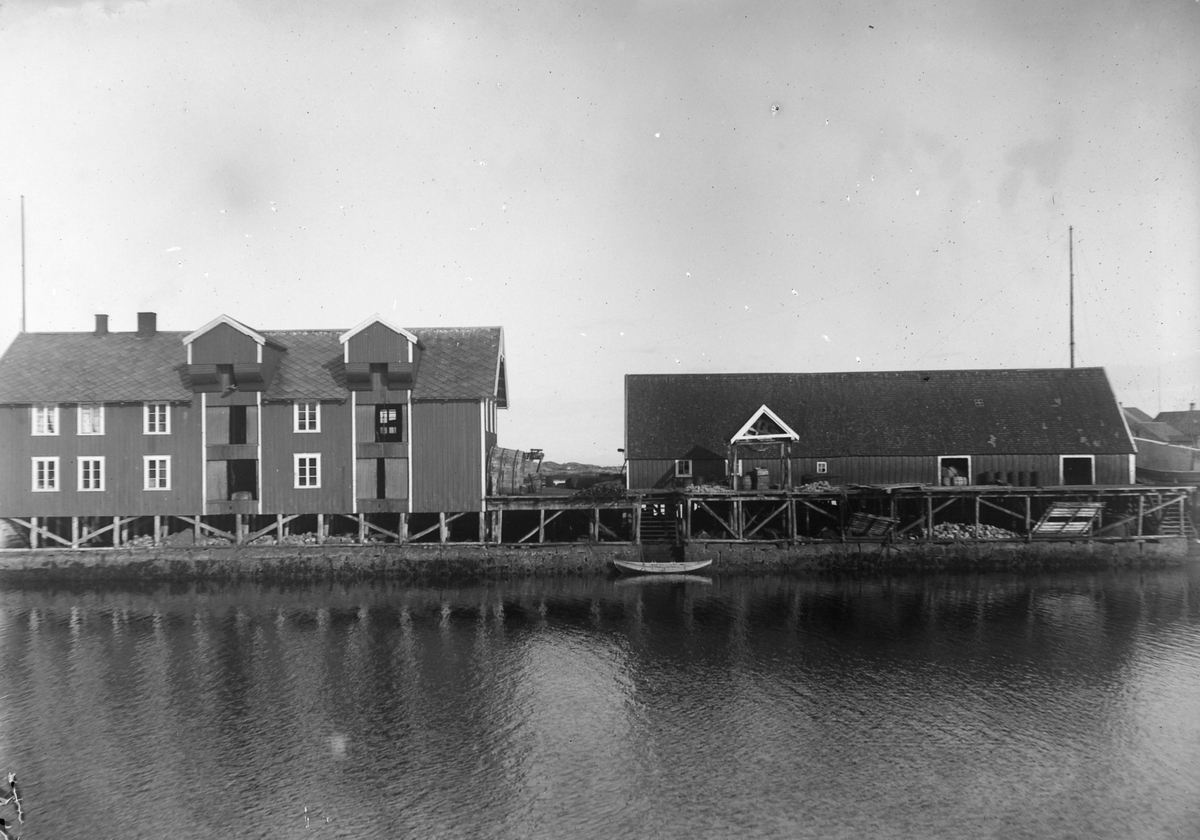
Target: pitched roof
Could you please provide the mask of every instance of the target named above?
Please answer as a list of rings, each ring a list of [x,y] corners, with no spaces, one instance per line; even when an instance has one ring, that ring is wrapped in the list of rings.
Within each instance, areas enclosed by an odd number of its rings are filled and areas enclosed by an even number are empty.
[[[1123,408],[1132,435],[1137,438],[1173,443],[1186,443],[1190,440],[1189,436],[1182,433],[1168,423],[1155,421],[1149,418],[1141,419],[1135,413],[1137,409]]]
[[[193,395],[186,377],[186,357],[183,341],[188,332],[158,332],[148,337],[132,332],[114,332],[101,335],[81,333],[20,333],[0,360],[0,403],[85,402],[192,401]],[[497,395],[497,373],[503,346],[501,327],[476,328],[433,328],[413,330],[425,348],[414,391],[413,399],[479,399]],[[348,396],[340,338],[345,329],[259,332],[267,340],[285,348],[264,399],[344,399]]]
[[[766,405],[800,436],[791,451],[816,457],[972,454],[1131,453],[1135,451],[1103,368],[1069,369],[924,371],[861,373],[627,375],[626,380],[626,449],[628,458],[680,458],[699,448],[724,455],[732,437],[761,405]]]
[[[1200,410],[1193,410],[1183,411],[1171,411],[1161,412],[1156,416],[1155,421],[1166,423],[1188,436],[1200,436]]]

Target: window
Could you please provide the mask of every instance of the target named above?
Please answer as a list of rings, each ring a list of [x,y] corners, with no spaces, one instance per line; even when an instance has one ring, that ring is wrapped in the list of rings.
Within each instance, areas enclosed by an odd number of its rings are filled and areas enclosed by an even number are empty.
[[[693,473],[691,459],[681,459],[675,461],[675,473],[676,477],[692,477]]]
[[[37,492],[55,492],[59,490],[59,457],[33,457],[32,462],[32,491]]]
[[[149,491],[170,489],[170,456],[143,456],[144,464],[144,489]]]
[[[32,407],[32,434],[37,436],[59,435],[59,416],[58,405],[39,405]]]
[[[320,488],[320,455],[313,453],[296,453],[294,457],[294,464],[295,488],[299,489],[306,488]]]
[[[294,432],[299,433],[315,433],[320,431],[320,403],[316,401],[296,401],[294,405]]]
[[[816,474],[828,474],[828,463],[825,461],[818,461],[816,464]]]
[[[104,435],[104,415],[103,404],[80,404],[78,408],[77,434],[82,435]]]
[[[170,433],[170,422],[169,405],[165,403],[145,403],[144,408],[144,434],[151,435],[159,434],[164,435]]]
[[[104,473],[105,461],[104,457],[81,457],[79,460],[78,491],[104,491]]]
[[[376,442],[403,442],[403,432],[400,406],[390,405],[377,405],[376,410]]]

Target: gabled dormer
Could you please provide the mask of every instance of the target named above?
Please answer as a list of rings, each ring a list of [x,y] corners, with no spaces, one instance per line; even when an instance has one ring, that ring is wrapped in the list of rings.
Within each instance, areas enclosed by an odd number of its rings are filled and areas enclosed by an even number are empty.
[[[338,337],[342,345],[347,385],[352,391],[411,390],[415,383],[424,347],[413,333],[391,324],[377,314]]]
[[[731,439],[731,443],[747,442],[790,441],[798,440],[799,436],[774,412],[764,404],[755,412],[751,416]]]
[[[184,338],[187,355],[187,373],[193,392],[221,393],[227,394],[233,391],[264,391],[268,388],[286,348],[234,319],[222,315]]]

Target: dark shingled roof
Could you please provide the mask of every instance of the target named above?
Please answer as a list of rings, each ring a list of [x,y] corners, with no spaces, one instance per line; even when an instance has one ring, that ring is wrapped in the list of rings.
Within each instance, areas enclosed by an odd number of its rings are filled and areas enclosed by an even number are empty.
[[[686,457],[698,448],[724,455],[733,436],[764,403],[800,436],[792,448],[795,457],[938,455],[993,452],[1007,454],[1129,454],[1135,450],[1103,368],[1067,369],[926,371],[865,373],[634,375],[626,376],[626,458],[637,459]]]
[[[192,401],[193,395],[186,378],[186,350],[181,340],[189,333],[164,331],[145,337],[132,332],[100,335],[89,333],[20,333],[0,360],[0,404],[101,402]],[[496,374],[502,349],[501,327],[437,328],[413,330],[425,348],[413,397],[417,399],[476,399],[496,396]],[[302,330],[298,331],[259,331],[265,338],[286,348],[264,399],[347,399],[342,347],[338,338],[345,330]]]
[[[1167,423],[1155,421],[1148,418],[1144,420],[1138,417],[1137,409],[1125,408],[1124,410],[1130,430],[1134,437],[1162,442],[1175,443],[1188,443],[1190,438]]]
[[[1188,437],[1200,437],[1200,410],[1193,410],[1183,411],[1171,411],[1161,412],[1155,417],[1156,422],[1167,423]]]

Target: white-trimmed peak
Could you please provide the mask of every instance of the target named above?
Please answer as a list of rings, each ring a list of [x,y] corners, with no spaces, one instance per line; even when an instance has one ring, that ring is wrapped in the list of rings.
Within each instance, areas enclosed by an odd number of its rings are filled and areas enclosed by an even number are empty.
[[[258,332],[226,315],[222,315],[181,339],[186,346],[218,325],[225,324],[253,339],[257,344],[262,345],[266,344],[268,339]]]
[[[731,439],[731,443],[742,441],[785,440],[798,440],[799,436],[774,412],[765,403],[756,411]]]
[[[378,323],[401,335],[412,344],[420,343],[417,336],[410,332],[389,322],[377,313],[376,313],[353,328],[344,333],[339,336],[339,341],[344,344],[360,332],[373,324]]]

